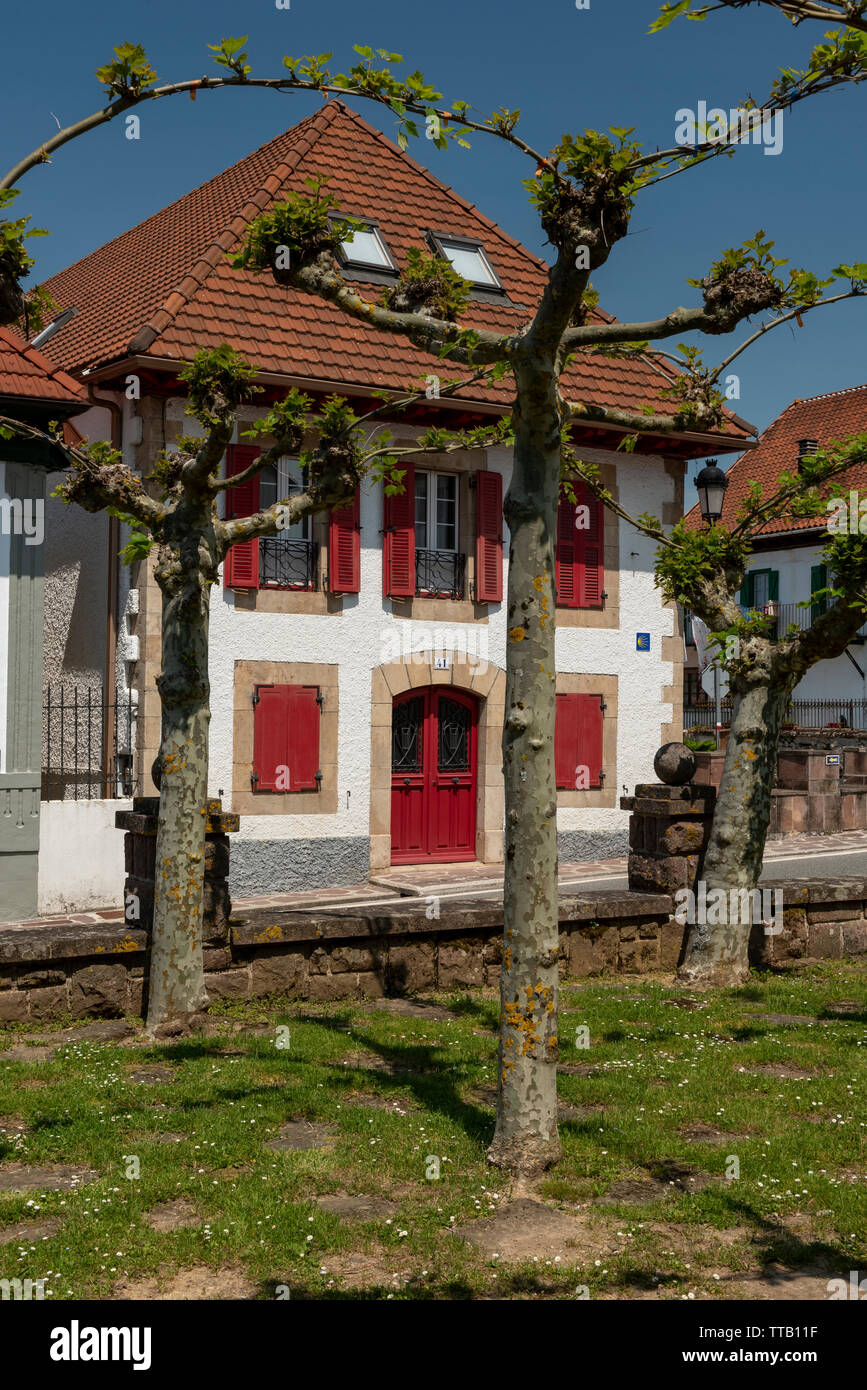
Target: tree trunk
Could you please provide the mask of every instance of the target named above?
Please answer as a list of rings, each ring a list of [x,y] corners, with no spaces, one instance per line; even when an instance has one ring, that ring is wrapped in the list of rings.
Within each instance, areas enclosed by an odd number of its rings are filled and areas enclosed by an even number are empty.
[[[768,680],[735,693],[732,721],[718,796],[701,874],[708,894],[721,889],[730,905],[732,890],[754,890],[761,875],[782,720],[791,695],[791,680],[771,675]],[[690,985],[723,987],[743,983],[749,976],[750,921],[694,924],[690,931],[685,956],[677,976]]]
[[[209,694],[208,659],[209,583],[196,564],[183,573],[177,555],[164,546],[155,572],[162,592],[162,667],[157,682],[162,704],[162,733],[160,753],[160,807],[156,847],[154,920],[150,959],[147,1032],[182,1025],[208,1003],[204,980],[202,922],[208,759]],[[182,551],[197,550],[196,536],[182,544]]]
[[[506,821],[505,830],[504,943],[501,983],[501,1018],[497,1122],[488,1160],[517,1174],[528,1175],[542,1171],[562,1155],[557,1129],[557,1069],[558,933],[556,795],[553,758],[556,690],[555,648],[554,544],[560,473],[559,423],[552,391],[553,374],[524,380],[516,415],[514,470],[504,509],[510,530],[506,707],[503,743]]]

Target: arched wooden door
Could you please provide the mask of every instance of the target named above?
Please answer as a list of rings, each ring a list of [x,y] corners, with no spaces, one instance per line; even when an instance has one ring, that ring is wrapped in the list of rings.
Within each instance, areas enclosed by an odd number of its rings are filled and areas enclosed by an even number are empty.
[[[478,702],[471,696],[450,687],[438,686],[406,692],[395,698],[392,719],[392,789],[391,822],[392,864],[475,860]]]

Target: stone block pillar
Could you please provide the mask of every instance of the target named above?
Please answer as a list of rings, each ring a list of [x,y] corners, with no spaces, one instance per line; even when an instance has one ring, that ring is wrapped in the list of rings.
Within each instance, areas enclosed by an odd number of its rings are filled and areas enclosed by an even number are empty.
[[[684,888],[693,889],[698,878],[708,840],[717,791],[712,785],[667,785],[655,784],[637,784],[634,795],[620,798],[621,809],[631,810],[628,866],[629,888],[634,891],[671,893]]]
[[[116,812],[115,826],[125,831],[125,870],[124,900],[129,923],[149,931],[153,924],[156,839],[159,811],[159,797],[135,797],[132,811]],[[240,815],[223,811],[220,799],[209,799],[204,858],[203,942],[208,946],[224,946],[228,940],[228,925],[231,908],[228,887],[230,852],[228,835],[239,830]]]

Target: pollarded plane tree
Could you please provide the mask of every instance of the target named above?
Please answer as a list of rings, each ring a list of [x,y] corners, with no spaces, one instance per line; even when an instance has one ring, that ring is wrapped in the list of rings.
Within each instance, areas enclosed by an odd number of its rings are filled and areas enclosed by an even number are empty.
[[[693,331],[715,336],[729,333],[752,314],[787,305],[804,310],[823,301],[817,277],[794,271],[784,285],[746,257],[722,260],[700,281],[702,305],[674,310],[651,323],[603,324],[593,315],[590,279],[627,233],[635,202],[645,189],[724,152],[718,142],[699,138],[693,146],[644,153],[628,129],[565,136],[544,156],[516,133],[520,112],[503,109],[478,119],[465,101],[441,107],[442,96],[417,72],[401,78],[393,74],[401,56],[364,48],[348,74],[331,74],[325,66],[331,55],[284,60],[285,78],[254,79],[241,38],[215,45],[216,61],[229,75],[159,88],[141,48],[127,44],[100,73],[112,100],[80,126],[59,132],[0,181],[6,189],[68,139],[151,99],[218,86],[266,87],[366,98],[393,111],[400,147],[419,134],[419,121],[437,148],[477,132],[494,135],[533,161],[533,174],[526,182],[554,254],[548,279],[532,318],[516,333],[505,335],[462,323],[467,293],[446,265],[418,250],[382,303],[366,300],[342,280],[333,259],[338,237],[327,193],[320,186],[296,195],[253,222],[236,262],[334,304],[361,323],[401,336],[463,370],[510,374],[515,383],[513,476],[504,507],[510,530],[506,714],[503,743],[506,813],[505,922],[497,1123],[489,1159],[520,1174],[540,1171],[560,1156],[556,1111],[558,917],[555,777],[554,773],[555,655],[554,544],[563,444],[574,421],[608,424],[639,434],[708,426],[719,418],[719,400],[687,357],[672,394],[671,413],[625,411],[562,398],[559,379],[569,356],[616,350],[619,344],[665,340]],[[833,71],[821,85],[808,73],[771,94],[765,109],[785,110],[814,92],[852,79]],[[197,556],[183,552],[177,532],[166,563],[186,575]],[[196,454],[189,465],[198,487],[203,467]],[[24,257],[24,231],[19,228],[11,244]],[[191,930],[198,910],[190,899],[187,922]],[[220,536],[212,513],[205,529]],[[243,536],[223,532],[225,544]],[[190,989],[177,996],[186,1009]]]
[[[230,479],[222,475],[225,452],[235,430],[238,405],[258,392],[255,369],[226,345],[199,353],[180,377],[188,392],[187,412],[202,425],[205,437],[181,436],[175,451],[161,453],[146,480],[123,464],[119,452],[102,442],[65,450],[71,467],[53,495],[93,513],[108,510],[131,529],[123,559],[144,561],[156,549],[154,575],[161,593],[161,671],[156,681],[161,705],[161,742],[153,773],[160,792],[156,846],[154,912],[149,969],[147,1032],[154,1036],[188,1030],[206,1002],[201,932],[208,766],[209,687],[208,654],[210,592],[231,546],[251,538],[274,536],[306,516],[350,503],[363,477],[381,480],[389,493],[400,490],[403,475],[390,451],[391,431],[378,418],[415,403],[417,394],[357,417],[345,399],[332,395],[315,411],[310,397],[294,389],[276,400],[244,434],[264,445],[254,462]],[[249,516],[221,520],[217,500],[229,486],[238,487],[287,454],[300,458],[304,490]],[[476,431],[422,433],[415,445],[401,447],[401,456],[487,447],[509,439],[508,420]],[[38,432],[0,417],[0,430]],[[445,382],[441,395],[449,395],[466,382]]]
[[[845,503],[838,478],[867,461],[866,433],[835,442],[800,461],[797,473],[782,473],[766,497],[758,482],[751,487],[732,528],[707,522],[695,530],[680,522],[667,534],[652,516],[630,517],[601,484],[597,468],[571,456],[566,464],[569,474],[583,480],[598,499],[657,543],[656,582],[666,600],[678,602],[696,613],[708,626],[719,664],[726,670],[733,703],[728,742],[701,875],[709,894],[719,890],[730,903],[733,890],[747,889],[751,904],[761,875],[782,724],[794,688],[813,664],[842,654],[859,631],[867,614],[867,537],[856,530],[828,528],[823,554],[830,582],[803,604],[815,608],[810,626],[793,623],[783,630],[773,614],[743,609],[737,599],[755,540],[770,521],[816,518]],[[748,977],[752,914],[744,913],[739,921],[695,922],[691,927],[678,977],[693,987],[723,987],[743,983]],[[859,293],[867,293],[867,265],[858,268],[862,278]]]

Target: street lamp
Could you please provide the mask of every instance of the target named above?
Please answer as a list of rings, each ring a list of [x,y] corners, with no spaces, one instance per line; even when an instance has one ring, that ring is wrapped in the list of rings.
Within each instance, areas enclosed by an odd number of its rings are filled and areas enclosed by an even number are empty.
[[[728,477],[717,465],[716,460],[710,460],[696,477],[695,484],[698,492],[701,515],[704,523],[713,523],[719,520],[722,514],[725,494],[728,484]]]

